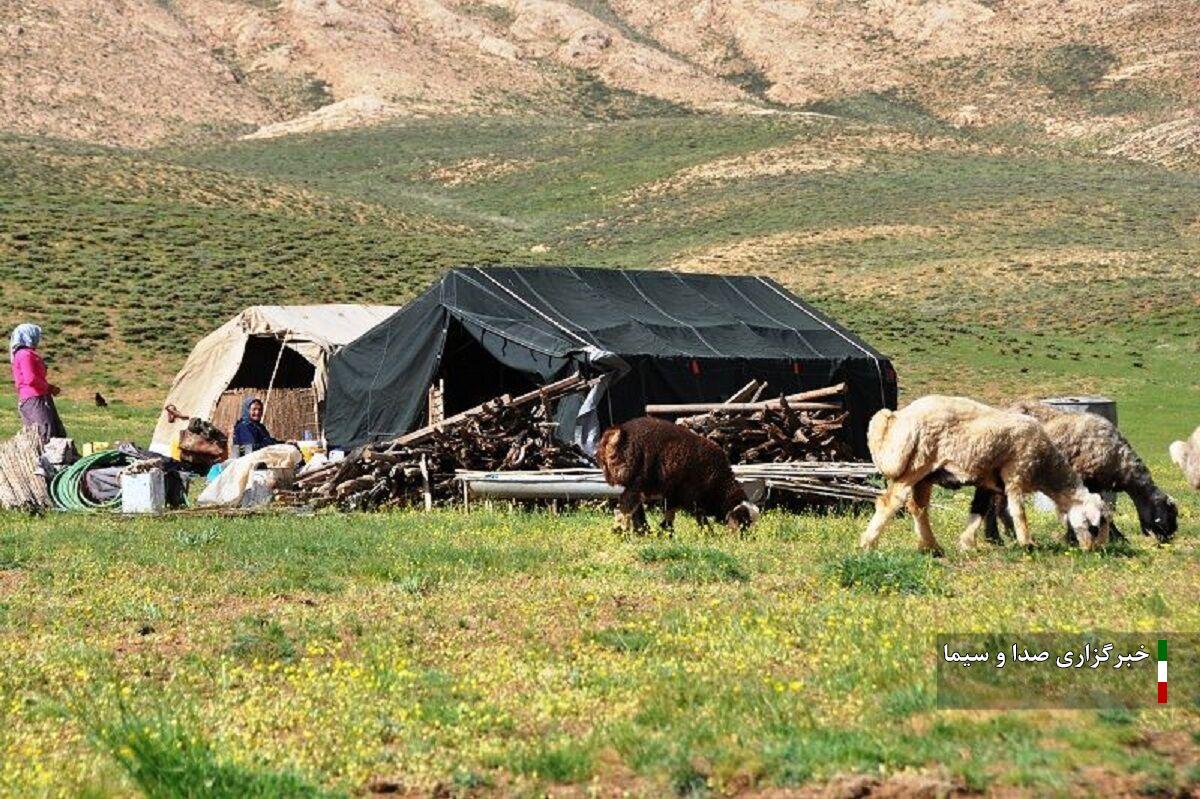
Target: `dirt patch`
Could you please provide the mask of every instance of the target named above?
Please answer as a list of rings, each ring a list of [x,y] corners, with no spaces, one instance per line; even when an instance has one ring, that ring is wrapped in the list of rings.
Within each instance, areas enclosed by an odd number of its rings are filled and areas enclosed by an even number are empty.
[[[1191,112],[1174,120],[1157,125],[1131,136],[1120,144],[1106,151],[1107,154],[1168,166],[1179,166],[1200,161],[1200,112]]]
[[[647,199],[682,193],[701,187],[729,181],[768,177],[780,177],[815,172],[824,172],[848,170],[863,165],[863,158],[853,155],[839,154],[822,147],[807,144],[802,146],[793,145],[756,151],[748,154],[718,159],[681,170],[667,178],[637,187],[620,199],[621,204],[630,205]]]
[[[404,109],[371,95],[361,95],[327,105],[300,117],[264,126],[242,138],[246,140],[275,138],[288,135],[336,130],[376,123],[399,115]]]
[[[977,795],[959,782],[934,772],[910,772],[906,771],[883,777],[873,775],[853,774],[838,775],[825,783],[789,788],[750,788],[733,794],[740,799],[947,799]]]
[[[475,158],[471,158],[450,165],[439,167],[429,172],[426,177],[449,187],[482,183],[490,181],[531,168],[534,162],[530,160]]]
[[[27,573],[20,569],[0,569],[0,597],[5,597],[13,595],[19,592],[28,581],[29,577]]]
[[[793,265],[804,249],[815,246],[849,244],[881,238],[902,238],[935,236],[943,232],[936,228],[916,225],[873,225],[859,227],[837,228],[796,233],[788,232],[744,239],[712,246],[683,255],[672,264],[672,268],[685,272],[728,271],[732,272],[761,271],[763,264],[790,260]]]

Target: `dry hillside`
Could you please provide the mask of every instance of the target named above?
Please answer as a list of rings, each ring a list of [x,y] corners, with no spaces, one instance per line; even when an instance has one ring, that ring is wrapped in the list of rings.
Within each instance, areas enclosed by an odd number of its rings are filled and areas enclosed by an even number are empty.
[[[1026,122],[1059,137],[1103,137],[1107,148],[1121,148],[1127,138],[1162,124],[1172,133],[1158,147],[1135,144],[1129,154],[1168,159],[1194,155],[1200,94],[1200,6],[1190,0],[663,0],[56,0],[0,0],[0,129],[114,144],[145,146],[179,140],[340,128],[391,117],[469,112],[571,114],[599,105],[609,113],[681,112],[762,113],[832,105],[871,93],[892,92],[959,126]]]

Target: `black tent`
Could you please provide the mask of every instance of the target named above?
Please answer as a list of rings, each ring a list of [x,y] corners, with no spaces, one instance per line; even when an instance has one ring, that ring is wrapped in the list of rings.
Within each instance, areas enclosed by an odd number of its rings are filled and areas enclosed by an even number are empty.
[[[333,445],[349,446],[401,434],[424,422],[427,390],[437,379],[444,379],[446,414],[452,414],[503,393],[516,394],[579,370],[610,376],[585,399],[559,405],[560,434],[589,446],[604,426],[640,415],[647,403],[721,401],[755,377],[768,380],[772,395],[792,393],[844,381],[848,384],[848,441],[859,455],[866,457],[866,424],[877,409],[897,406],[896,377],[889,360],[857,337],[768,278],[571,267],[472,267],[452,270],[421,296],[332,356],[330,363],[325,434]]]

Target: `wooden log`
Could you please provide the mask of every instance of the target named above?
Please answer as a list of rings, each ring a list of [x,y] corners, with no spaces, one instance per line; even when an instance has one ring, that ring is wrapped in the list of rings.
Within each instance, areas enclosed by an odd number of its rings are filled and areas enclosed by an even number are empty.
[[[554,397],[595,384],[599,379],[586,380],[579,373],[570,377],[548,384],[538,389],[514,398],[507,394],[456,414],[437,424],[424,427],[393,439],[390,443],[393,447],[415,443],[469,421],[478,416],[494,413],[502,409],[519,407],[528,404],[544,397]]]
[[[766,384],[764,380],[761,385],[756,378],[748,383],[725,400],[725,403],[730,403],[752,401],[755,395],[765,389]]]
[[[796,410],[842,410],[842,405],[833,403],[811,402],[794,402],[787,398],[780,398],[775,400],[753,403],[733,403],[659,404],[646,406],[645,411],[647,415],[669,415],[689,413],[738,412],[752,413],[773,408],[781,408],[783,402],[787,402],[789,408]]]

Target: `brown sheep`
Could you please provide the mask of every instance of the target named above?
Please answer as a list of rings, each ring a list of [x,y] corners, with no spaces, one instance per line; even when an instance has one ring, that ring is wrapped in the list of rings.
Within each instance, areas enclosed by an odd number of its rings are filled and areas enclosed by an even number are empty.
[[[672,531],[675,512],[682,509],[693,514],[701,526],[707,526],[709,517],[722,519],[731,530],[744,530],[757,519],[758,511],[734,476],[728,459],[720,447],[698,434],[670,422],[651,417],[641,417],[606,430],[600,440],[596,455],[607,483],[624,488],[616,512],[618,530],[646,532],[644,504],[647,500],[661,498],[664,503],[663,530]]]
[[[888,489],[876,502],[876,512],[859,542],[864,549],[873,548],[886,523],[902,506],[910,509],[923,551],[941,551],[929,525],[928,508],[934,484],[975,485],[1006,493],[1018,540],[1025,548],[1033,545],[1022,503],[1025,495],[1037,490],[1049,496],[1077,534],[1083,550],[1107,542],[1110,513],[1099,496],[1089,492],[1037,421],[1026,415],[999,410],[966,398],[930,395],[917,400],[900,411],[881,410],[872,418],[868,430],[868,442],[874,464],[889,481]],[[963,550],[973,547],[983,518],[974,512],[959,542]]]

